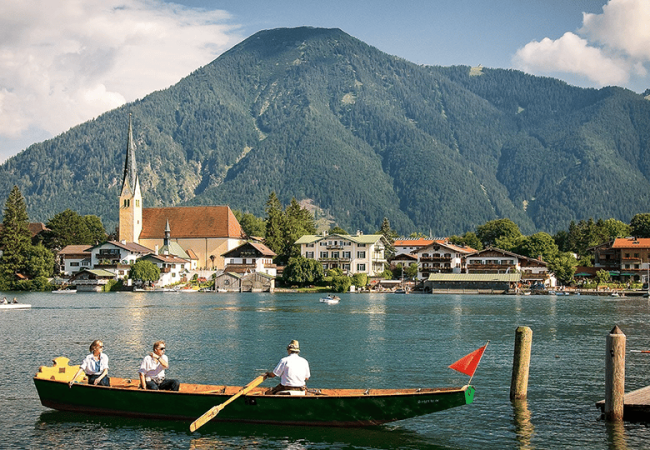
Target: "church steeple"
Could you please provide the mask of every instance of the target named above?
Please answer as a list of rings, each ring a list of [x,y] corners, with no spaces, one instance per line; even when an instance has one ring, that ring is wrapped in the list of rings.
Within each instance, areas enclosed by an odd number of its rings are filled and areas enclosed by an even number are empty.
[[[137,166],[135,156],[135,147],[133,139],[131,115],[129,113],[129,121],[126,152],[122,187],[119,202],[120,202],[119,217],[119,240],[137,243],[142,229],[142,198],[137,170]]]

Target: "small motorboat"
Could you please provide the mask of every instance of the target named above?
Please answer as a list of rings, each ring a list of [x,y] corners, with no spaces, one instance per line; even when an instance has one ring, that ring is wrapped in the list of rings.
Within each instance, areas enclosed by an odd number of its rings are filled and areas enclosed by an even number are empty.
[[[328,295],[327,297],[320,298],[320,302],[322,303],[333,304],[338,304],[341,298],[335,295],[335,296]]]
[[[74,289],[60,289],[51,291],[53,294],[76,294],[78,290]]]
[[[29,309],[31,308],[31,304],[11,303],[7,303],[9,304],[0,304],[0,309]]]

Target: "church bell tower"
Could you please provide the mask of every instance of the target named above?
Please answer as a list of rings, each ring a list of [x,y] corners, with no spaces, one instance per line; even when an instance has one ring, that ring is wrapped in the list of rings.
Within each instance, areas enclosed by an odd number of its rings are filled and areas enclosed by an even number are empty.
[[[129,113],[129,121],[124,172],[121,192],[119,200],[119,240],[138,243],[139,237],[142,230],[142,198],[137,170],[135,155],[135,148],[133,140],[132,131],[131,115]]]

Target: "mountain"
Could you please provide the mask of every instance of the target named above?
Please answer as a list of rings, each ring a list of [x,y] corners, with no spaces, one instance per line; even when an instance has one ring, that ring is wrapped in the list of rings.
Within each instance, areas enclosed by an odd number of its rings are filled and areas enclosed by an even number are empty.
[[[422,232],[437,235],[459,234],[495,218],[509,217],[526,233],[565,229],[571,220],[614,217],[627,223],[635,213],[650,211],[650,102],[640,95],[621,88],[582,89],[551,78],[534,77],[517,71],[460,66],[450,67],[420,66],[382,52],[337,29],[301,28],[260,31],[172,86],[86,122],[53,139],[33,145],[0,166],[0,196],[6,197],[15,183],[25,196],[31,220],[45,221],[67,208],[101,217],[108,230],[117,223],[119,192],[125,155],[128,115],[132,114],[137,163],[146,206],[225,204],[262,217],[271,190],[287,205],[292,197],[312,207],[318,219],[328,220],[350,231],[376,232],[385,216],[400,233]]]

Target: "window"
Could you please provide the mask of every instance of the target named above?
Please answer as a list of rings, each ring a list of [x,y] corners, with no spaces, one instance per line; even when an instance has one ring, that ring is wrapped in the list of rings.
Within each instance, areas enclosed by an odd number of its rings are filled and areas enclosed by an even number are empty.
[[[357,258],[361,259],[365,259],[366,257],[366,252],[364,251],[358,251],[357,254]]]
[[[365,272],[366,270],[366,264],[357,264],[357,271],[360,272]]]
[[[313,259],[314,257],[314,253],[313,251],[311,252],[306,252],[305,257],[309,259]]]
[[[358,244],[358,247],[366,247],[366,244],[364,243],[360,244]]]
[[[347,271],[351,270],[350,269],[350,264],[343,264],[343,269]]]
[[[328,252],[320,252],[320,258],[327,258],[328,256]]]
[[[136,199],[135,204],[136,207],[139,207],[140,205],[140,201]]]
[[[347,259],[351,258],[351,252],[347,251],[345,252],[343,252],[343,258],[349,258]]]
[[[339,252],[332,252],[331,257],[337,259],[339,258]]]
[[[124,202],[124,207],[129,207],[130,205],[130,201],[129,199],[125,199]]]
[[[77,267],[79,266],[79,262],[71,262],[70,265],[72,267]]]
[[[313,248],[314,246],[314,244],[312,243],[308,244],[306,244],[306,247],[309,248]]]

